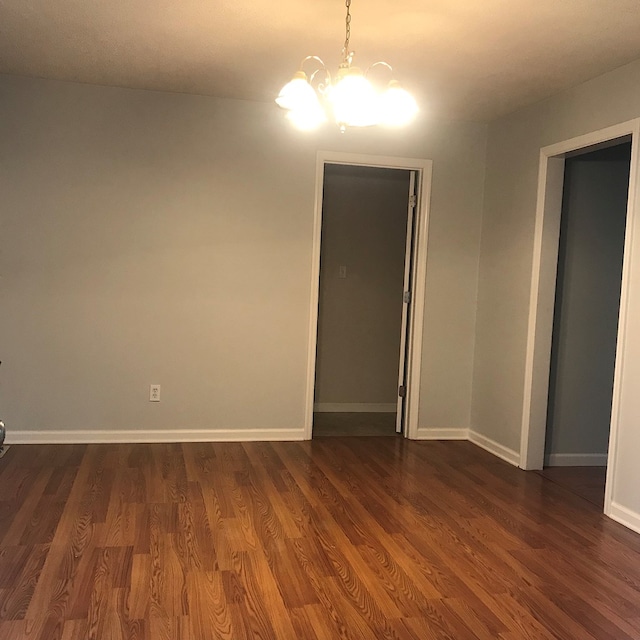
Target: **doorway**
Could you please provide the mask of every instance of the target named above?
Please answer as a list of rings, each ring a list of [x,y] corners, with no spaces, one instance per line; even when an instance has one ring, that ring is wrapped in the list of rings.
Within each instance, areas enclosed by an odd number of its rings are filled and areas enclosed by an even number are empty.
[[[316,215],[314,232],[313,293],[311,308],[306,424],[308,439],[313,434],[315,413],[319,434],[350,424],[354,434],[384,432],[413,437],[417,429],[426,266],[428,196],[430,186],[431,162],[422,160],[320,152],[317,161]],[[394,198],[394,211],[376,222],[376,206],[389,197]],[[362,206],[363,188],[386,184],[386,196],[379,192],[365,196],[370,201]],[[326,213],[324,204],[338,204],[333,213]],[[326,423],[330,418],[335,426]]]
[[[415,172],[401,169],[327,163],[324,172],[317,346],[314,409],[314,435],[360,435],[393,436],[403,431],[403,397],[398,392],[405,369],[408,301],[404,302],[402,294],[412,288],[404,276],[409,274],[413,250],[411,240],[414,221]]]
[[[564,189],[565,165],[573,156],[631,142],[631,157],[625,213],[626,227],[624,241],[621,285],[619,282],[619,308],[615,347],[615,362],[611,394],[609,432],[604,503],[604,513],[615,519],[624,520],[617,505],[613,503],[614,488],[613,483],[619,456],[618,427],[621,417],[621,396],[625,373],[624,351],[629,329],[627,319],[629,303],[631,272],[632,234],[637,206],[636,200],[640,151],[640,121],[630,121],[543,148],[540,152],[540,158],[531,281],[527,345],[525,368],[520,455],[520,467],[527,470],[542,470],[544,465],[551,364],[552,339],[558,263],[561,215]]]
[[[580,150],[566,157],[560,225],[545,444],[544,475],[598,506],[603,507],[613,389],[631,154],[631,141],[626,141],[593,151]]]

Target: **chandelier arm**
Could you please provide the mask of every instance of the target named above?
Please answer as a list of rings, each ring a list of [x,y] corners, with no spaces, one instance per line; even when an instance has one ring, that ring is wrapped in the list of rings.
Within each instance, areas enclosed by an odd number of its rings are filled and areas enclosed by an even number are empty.
[[[304,58],[301,62],[300,67],[300,71],[303,71],[303,67],[305,63],[311,60],[319,64],[319,67],[310,73],[308,83],[313,86],[317,81],[317,90],[322,94],[324,94],[327,88],[331,83],[331,75],[323,60],[319,56],[311,55]],[[318,74],[323,74],[323,81],[320,81]]]
[[[323,67],[314,71],[309,78],[309,84],[313,86],[319,73],[324,72],[324,77],[322,82],[318,82],[317,89],[320,94],[324,96],[327,90],[331,85],[332,80],[331,75],[329,71],[326,67]]]
[[[365,72],[364,76],[367,76],[369,72],[378,66],[382,66],[389,70],[393,77],[393,69],[391,65],[384,61],[377,61],[369,66]]]
[[[321,68],[326,70],[326,66],[324,62],[320,57],[314,55],[311,55],[304,57],[300,64],[299,70],[303,71],[303,68],[304,64],[310,60],[314,60],[320,64]]]

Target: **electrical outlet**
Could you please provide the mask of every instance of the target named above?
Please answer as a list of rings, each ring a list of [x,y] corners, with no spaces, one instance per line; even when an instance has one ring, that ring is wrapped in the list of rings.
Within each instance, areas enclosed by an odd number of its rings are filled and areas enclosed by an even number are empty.
[[[150,386],[150,390],[149,401],[152,402],[159,402],[160,400],[160,396],[161,386],[158,384],[151,384]]]
[[[346,265],[340,265],[339,268],[339,272],[338,277],[341,279],[346,279],[347,277],[347,269]]]

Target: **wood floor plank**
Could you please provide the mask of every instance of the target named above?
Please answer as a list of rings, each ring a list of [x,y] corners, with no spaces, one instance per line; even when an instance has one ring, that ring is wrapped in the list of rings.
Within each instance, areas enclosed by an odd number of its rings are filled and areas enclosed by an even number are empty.
[[[255,587],[259,594],[259,599],[263,602],[274,631],[275,637],[285,639],[289,638],[293,639],[300,637],[295,631],[292,617],[289,613],[295,609],[287,607],[280,591],[279,584],[272,572],[266,558],[262,553],[258,552],[251,557],[251,571],[254,575]],[[311,606],[305,604],[304,608]]]
[[[152,565],[150,554],[134,554],[132,558],[130,586],[127,592],[127,608],[132,618],[137,619],[143,619],[148,618],[150,611],[150,596]]]
[[[188,591],[191,595],[189,621],[193,637],[199,640],[233,640],[233,626],[231,614],[224,590],[222,575],[220,571],[208,572],[198,571],[188,574]]]
[[[34,590],[49,550],[48,545],[36,545],[28,548],[28,553],[22,554],[18,567],[20,571],[12,581],[10,586],[1,590],[0,605],[0,620],[16,620],[24,618]]]
[[[257,482],[253,484],[259,486],[264,493],[267,500],[266,505],[270,504],[277,515],[279,526],[283,528],[285,535],[289,538],[299,537],[300,533],[295,521],[282,494],[287,490],[279,471],[284,470],[284,466],[273,450],[266,448],[267,443],[249,443],[244,445],[248,457],[252,464],[252,468]],[[265,464],[273,464],[275,462],[275,468],[266,467]]]
[[[19,579],[20,575],[24,569],[28,556],[31,552],[30,548],[26,546],[2,546],[0,549],[0,589],[4,588],[9,589],[13,587]]]
[[[640,640],[640,537],[608,519],[594,505],[539,474],[523,472],[466,442],[410,442],[401,438],[334,437],[307,442],[12,446],[0,462],[0,638],[28,640],[334,640],[433,640]]]
[[[28,630],[24,620],[19,620],[15,621],[6,621],[0,622],[0,637],[4,640],[24,640],[29,637],[28,634]]]
[[[52,473],[52,469],[44,469],[37,474],[33,482],[29,482],[30,490],[21,501],[19,508],[12,519],[11,524],[1,542],[2,546],[8,546],[22,544],[28,544],[28,542],[23,542],[23,537],[26,538],[31,526],[37,527],[39,521],[42,516],[42,502],[44,497],[45,504],[49,499],[43,496]]]
[[[29,605],[27,617],[33,620],[48,618],[47,613],[51,604],[55,600],[60,603],[60,579],[66,583],[72,580],[85,553],[91,553],[93,548],[91,542],[93,527],[91,522],[92,500],[86,493],[89,478],[94,476],[102,467],[105,451],[99,447],[87,447],[75,480],[53,538],[49,551]],[[38,625],[42,630],[42,634],[46,634],[46,627]],[[65,599],[61,605],[63,612],[66,605]],[[67,598],[68,592],[65,588],[63,592]],[[31,452],[25,451],[26,456]]]
[[[604,615],[620,620],[622,616],[631,621],[639,610],[639,606],[636,596],[636,592],[614,579],[603,579],[596,573],[589,571],[589,579],[583,578],[583,572],[579,566],[574,566],[567,563],[566,559],[546,550],[533,552],[523,550],[511,552],[514,557],[529,571],[540,577],[545,583],[559,590],[566,590],[567,594],[574,590],[578,590],[582,598],[589,598],[590,606],[599,611]],[[640,635],[640,629],[636,629],[637,634]]]
[[[155,616],[149,619],[147,638],[154,640],[198,640],[197,636],[192,635],[189,618],[182,616],[178,617]]]
[[[466,599],[443,599],[443,606],[447,609],[465,625],[478,638],[486,638],[487,640],[497,638],[502,633],[509,631],[509,627],[502,622],[487,608],[479,607]]]
[[[59,640],[79,640],[87,637],[87,620],[75,619],[65,621],[62,630],[62,634]]]

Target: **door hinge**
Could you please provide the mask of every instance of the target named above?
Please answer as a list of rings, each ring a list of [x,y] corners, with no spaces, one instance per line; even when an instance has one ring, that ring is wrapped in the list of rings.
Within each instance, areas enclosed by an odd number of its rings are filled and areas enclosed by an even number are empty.
[[[400,385],[398,389],[398,393],[399,397],[403,398],[406,397],[406,389],[405,385]]]
[[[411,207],[415,207],[417,203],[417,196],[414,194],[409,197],[409,204]]]
[[[412,297],[411,291],[405,291],[403,294],[403,302],[408,304],[411,303]]]

